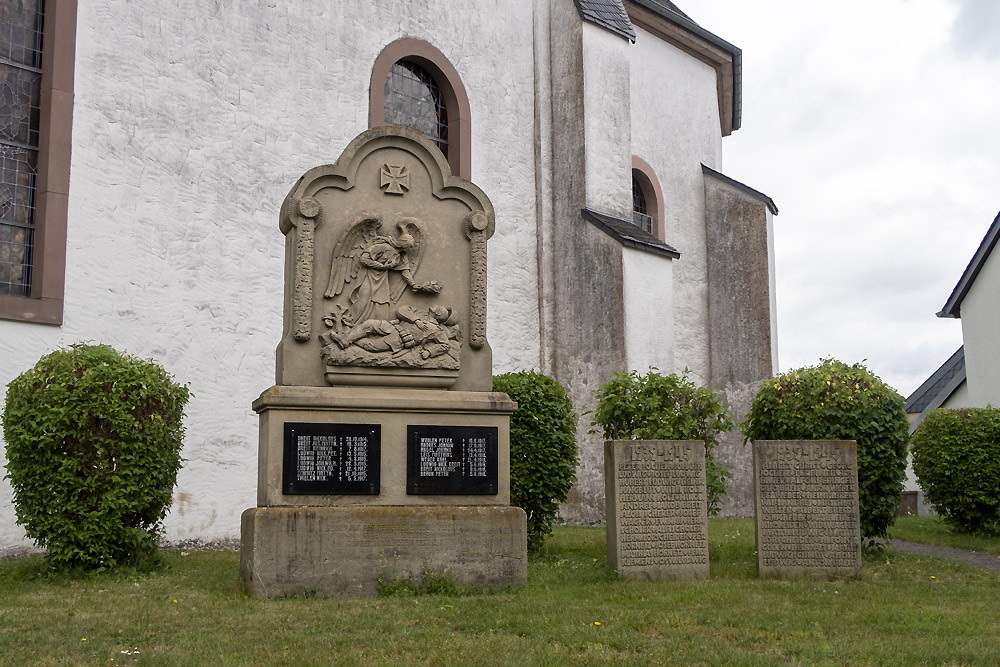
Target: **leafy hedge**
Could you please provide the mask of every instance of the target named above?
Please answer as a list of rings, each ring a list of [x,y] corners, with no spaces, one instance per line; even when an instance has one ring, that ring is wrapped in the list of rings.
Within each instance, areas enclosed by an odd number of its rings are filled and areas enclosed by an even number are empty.
[[[572,404],[565,390],[556,380],[535,371],[522,371],[493,376],[493,390],[506,393],[518,403],[518,410],[511,416],[510,431],[511,503],[525,510],[528,518],[527,529],[529,552],[540,551],[556,520],[559,503],[565,500],[574,482],[578,455],[576,440],[576,420]]]
[[[652,368],[642,376],[636,371],[615,373],[597,392],[598,405],[593,414],[592,426],[599,426],[606,440],[701,440],[705,444],[708,509],[710,517],[718,514],[725,491],[725,482],[732,475],[727,468],[714,459],[712,451],[717,444],[719,434],[734,427],[730,411],[710,388],[697,386],[689,379],[686,371],[681,375],[661,375],[657,369]]]
[[[1000,533],[1000,408],[974,408],[957,410],[945,409],[934,410],[924,418],[913,435],[911,445],[913,469],[928,500],[947,523],[961,532]]]
[[[7,476],[13,489],[17,521],[45,552],[48,563],[54,569],[105,569],[134,564],[155,552],[160,525],[169,505],[181,459],[183,409],[190,395],[186,387],[177,385],[159,364],[123,355],[104,345],[80,345],[47,354],[32,368],[9,383],[2,420],[7,450]]]
[[[828,358],[816,366],[797,369],[765,381],[759,389],[747,418],[741,425],[747,440],[855,440],[857,444],[861,530],[865,538],[883,538],[894,519],[905,476],[908,430],[903,398],[861,364],[848,365]]]

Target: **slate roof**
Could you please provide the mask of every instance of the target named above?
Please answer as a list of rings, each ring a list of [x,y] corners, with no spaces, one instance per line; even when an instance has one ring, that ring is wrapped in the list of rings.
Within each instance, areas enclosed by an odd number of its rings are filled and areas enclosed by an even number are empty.
[[[941,311],[937,313],[937,317],[948,318],[961,318],[961,304],[978,275],[1000,238],[1000,213],[998,213],[974,255]]]
[[[644,230],[630,221],[608,214],[586,208],[582,209],[583,217],[604,232],[625,246],[658,254],[676,259],[680,257],[680,253],[677,249]]]
[[[771,197],[721,173],[703,164],[701,165],[704,174],[712,176],[725,183],[764,203],[774,216],[779,212],[777,206]]]
[[[945,401],[966,378],[964,346],[962,346],[907,398],[905,404],[906,413],[924,413],[941,406]]]
[[[636,39],[636,34],[633,26],[620,0],[575,0],[578,9],[583,19],[612,31],[628,39],[633,43]]]

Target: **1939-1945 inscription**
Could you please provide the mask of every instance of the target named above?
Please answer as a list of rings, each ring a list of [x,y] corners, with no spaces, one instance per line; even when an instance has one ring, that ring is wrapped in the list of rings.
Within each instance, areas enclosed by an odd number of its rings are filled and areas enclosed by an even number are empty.
[[[407,494],[412,495],[428,494],[479,495],[498,495],[498,429],[494,427],[450,426],[411,426],[407,426]]]
[[[380,494],[380,472],[381,426],[377,424],[286,423],[284,427],[283,478],[283,493],[288,495],[301,494],[331,495],[335,494],[376,495]]]

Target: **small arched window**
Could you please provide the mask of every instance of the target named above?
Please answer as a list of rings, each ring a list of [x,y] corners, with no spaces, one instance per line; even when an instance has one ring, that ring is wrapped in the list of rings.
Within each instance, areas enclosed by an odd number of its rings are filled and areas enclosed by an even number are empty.
[[[413,128],[431,139],[442,150],[454,174],[471,180],[471,115],[468,97],[457,71],[438,49],[423,40],[404,38],[387,45],[377,58],[372,70],[370,97],[369,126],[374,127],[387,124],[398,124]]]
[[[431,74],[417,63],[405,58],[393,64],[385,83],[384,94],[385,98],[384,119],[386,124],[404,125],[422,133],[432,140],[448,158],[448,113],[440,87]]]
[[[632,177],[633,222],[639,227],[660,239],[665,239],[665,234],[663,219],[663,196],[657,179],[650,165],[640,158],[633,156]]]

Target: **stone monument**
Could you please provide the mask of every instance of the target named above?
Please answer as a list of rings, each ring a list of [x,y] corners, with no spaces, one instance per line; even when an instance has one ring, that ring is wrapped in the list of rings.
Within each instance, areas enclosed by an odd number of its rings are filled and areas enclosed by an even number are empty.
[[[517,586],[526,584],[526,517],[522,509],[509,506],[509,416],[517,407],[505,394],[492,392],[492,358],[486,334],[486,245],[495,228],[493,205],[477,186],[452,175],[441,151],[420,133],[395,126],[372,129],[354,139],[335,164],[312,168],[300,178],[282,204],[279,223],[285,237],[284,332],[277,348],[276,382],[253,403],[260,425],[257,507],[246,510],[242,518],[241,574],[245,587],[257,596],[270,597],[305,592],[328,596],[374,595],[379,580],[418,578],[427,571],[447,576],[469,589]]]
[[[706,477],[704,443],[700,441],[606,441],[605,446],[605,469],[608,565],[626,579],[676,579],[707,578],[709,574]]]
[[[754,441],[753,458],[758,573],[762,576],[785,578],[805,575],[818,577],[859,575],[861,567],[861,545],[856,443],[852,441]]]

